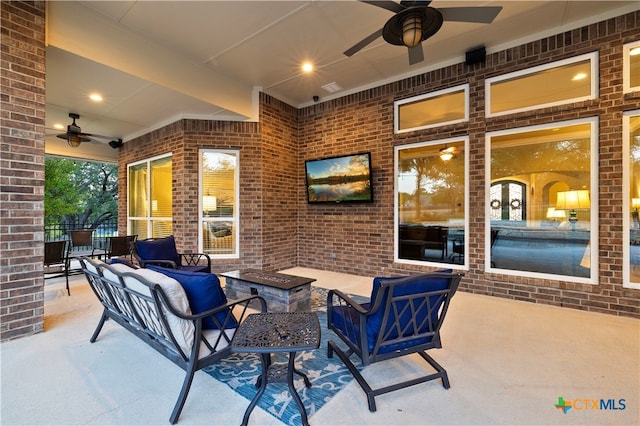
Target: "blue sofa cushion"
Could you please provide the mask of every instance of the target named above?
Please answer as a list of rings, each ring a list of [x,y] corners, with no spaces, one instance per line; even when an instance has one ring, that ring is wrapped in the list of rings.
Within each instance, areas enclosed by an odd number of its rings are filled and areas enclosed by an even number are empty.
[[[148,264],[147,269],[153,270],[175,279],[181,284],[185,291],[193,314],[198,314],[225,304],[227,299],[220,285],[220,281],[216,275],[207,273],[186,271],[160,267]],[[239,325],[229,308],[215,314],[216,319],[226,328],[234,328]],[[208,317],[203,319],[203,329],[217,329],[219,328],[213,318]]]
[[[172,235],[167,237],[148,241],[144,240],[136,240],[135,242],[138,253],[141,259],[146,260],[170,260],[176,262],[177,265],[180,265],[180,260],[177,251],[174,236]]]

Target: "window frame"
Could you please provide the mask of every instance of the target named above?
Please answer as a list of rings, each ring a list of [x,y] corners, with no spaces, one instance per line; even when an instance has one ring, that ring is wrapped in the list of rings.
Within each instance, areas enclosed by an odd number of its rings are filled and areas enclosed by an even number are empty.
[[[485,272],[522,277],[598,285],[599,266],[598,262],[599,242],[599,193],[598,189],[599,161],[598,141],[599,135],[599,117],[595,116],[582,119],[569,120],[507,129],[485,133],[485,156],[486,160],[485,175]],[[564,275],[508,269],[502,269],[491,264],[491,222],[490,207],[491,167],[491,137],[569,126],[589,124],[591,128],[590,141],[591,154],[590,159],[590,199],[591,203],[590,212],[590,274],[588,278],[569,275]]]
[[[469,83],[452,87],[400,100],[394,101],[394,133],[399,134],[441,126],[455,124],[469,121]],[[464,118],[433,123],[426,125],[403,129],[399,129],[400,123],[400,110],[403,105],[413,103],[420,101],[426,101],[430,99],[449,94],[455,93],[456,92],[462,92],[464,95]]]
[[[204,209],[203,176],[202,159],[202,155],[206,153],[214,153],[219,154],[234,155],[236,159],[236,165],[234,173],[234,178],[236,183],[234,188],[236,204],[233,209],[234,213],[231,220],[234,222],[234,253],[217,254],[213,253],[206,253],[213,259],[240,259],[240,253],[240,174],[240,149],[228,149],[200,148],[198,151],[198,245],[200,253],[205,253],[204,244],[203,226],[204,222],[230,221],[229,216],[212,218],[213,217],[205,217],[203,213]]]
[[[161,221],[170,222],[173,229],[173,217],[156,217],[152,216],[152,206],[153,200],[149,196],[147,208],[147,216],[130,216],[131,206],[130,187],[130,169],[135,166],[146,163],[148,172],[146,183],[146,190],[147,194],[151,195],[151,163],[161,159],[171,157],[172,163],[172,173],[173,171],[173,153],[169,152],[137,161],[127,164],[127,234],[132,235],[131,221],[146,221],[147,233],[147,238],[157,238],[153,236],[153,221]],[[173,205],[172,207],[172,214],[173,212]]]
[[[631,191],[631,182],[632,172],[630,166],[631,146],[630,135],[631,131],[630,126],[630,121],[632,117],[640,117],[640,109],[625,111],[623,114],[622,136],[623,142],[623,195],[622,199],[623,203],[622,212],[631,212],[632,207],[629,199],[629,195]],[[631,253],[630,248],[631,214],[623,214],[623,288],[640,289],[640,282],[635,283],[631,281]]]
[[[440,268],[446,267],[447,268],[469,270],[469,156],[469,135],[428,141],[419,142],[403,145],[396,145],[394,148],[394,247],[394,263],[428,266]],[[436,262],[399,258],[399,194],[398,169],[400,164],[399,157],[399,152],[404,149],[408,149],[427,146],[442,145],[463,141],[464,143],[464,207],[464,248],[466,255],[462,264],[446,262]]]
[[[599,74],[598,51],[593,52],[533,67],[485,79],[485,115],[487,118],[501,116],[520,112],[529,111],[588,100],[597,99],[599,96]],[[532,74],[565,66],[586,60],[590,60],[590,73],[591,77],[590,82],[590,95],[558,101],[517,108],[493,113],[491,111],[491,98],[492,100],[491,84],[498,83],[507,80],[511,80],[519,78],[525,78]]]
[[[630,54],[631,50],[636,48],[640,48],[640,40],[634,42],[628,43],[623,46],[623,93],[629,93],[637,91],[640,91],[640,85],[636,86],[631,86],[631,75]]]

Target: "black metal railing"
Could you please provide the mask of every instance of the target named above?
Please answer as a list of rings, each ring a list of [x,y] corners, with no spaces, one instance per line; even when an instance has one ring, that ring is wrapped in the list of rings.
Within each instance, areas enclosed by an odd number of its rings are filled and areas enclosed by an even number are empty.
[[[92,229],[79,223],[68,223],[60,223],[53,225],[45,225],[45,241],[65,240],[69,240],[70,238],[69,232],[75,230]],[[107,221],[101,223],[98,227],[94,229],[93,237],[94,247],[101,248],[106,248],[106,242],[108,237],[114,236],[118,235],[118,222],[116,217],[114,219]]]

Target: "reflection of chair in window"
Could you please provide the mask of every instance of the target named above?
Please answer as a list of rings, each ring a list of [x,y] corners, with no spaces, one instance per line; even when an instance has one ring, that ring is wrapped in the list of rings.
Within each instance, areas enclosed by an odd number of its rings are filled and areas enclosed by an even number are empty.
[[[44,269],[45,279],[66,276],[66,288],[69,295],[70,295],[68,276],[66,270],[67,266],[66,253],[66,247],[67,241],[63,240],[61,241],[53,241],[45,242],[44,249],[45,247],[44,258]]]
[[[359,304],[339,290],[332,290],[328,293],[327,319],[329,327],[347,346],[348,350],[343,350],[333,340],[328,342],[328,356],[332,357],[334,351],[344,363],[367,395],[369,410],[376,411],[375,396],[379,395],[435,379],[441,379],[444,388],[450,387],[446,370],[427,354],[427,350],[442,347],[439,333],[451,299],[458,287],[462,274],[436,272],[417,276],[374,279],[370,303]],[[378,388],[373,390],[349,358],[354,354],[361,359],[364,368],[373,363],[412,354],[419,354],[435,371],[424,376]]]
[[[452,251],[451,260],[454,261],[457,259],[460,263],[463,263],[464,261],[465,248],[464,239],[459,238],[457,239],[452,240]]]
[[[492,251],[493,247],[495,244],[498,237],[499,231],[500,230],[496,229],[492,228],[491,231],[490,247],[491,253],[490,252],[491,260],[491,267],[496,267],[495,261],[493,259]]]

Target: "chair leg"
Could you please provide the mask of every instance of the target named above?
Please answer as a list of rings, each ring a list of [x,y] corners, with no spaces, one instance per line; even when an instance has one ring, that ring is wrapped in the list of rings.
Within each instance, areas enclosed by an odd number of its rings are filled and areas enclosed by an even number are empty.
[[[70,296],[69,277],[69,273],[70,261],[67,260],[65,263],[65,273],[66,283],[66,287],[68,294],[68,296]]]
[[[450,388],[450,385],[448,375],[445,369],[430,356],[424,352],[418,352],[421,357],[428,363],[438,372],[433,378],[441,377],[443,386],[446,390]]]
[[[106,311],[103,311],[103,313],[97,326],[90,340],[91,343],[94,343],[98,336],[105,322],[108,318],[106,314]]]
[[[335,352],[345,365],[356,380],[367,396],[369,411],[374,412],[376,411],[375,397],[376,393],[369,385],[346,354],[331,340],[328,343],[328,354]]]
[[[196,366],[197,360],[192,359],[187,368],[186,375],[177,401],[175,405],[172,413],[170,417],[170,423],[174,424],[177,422],[187,398],[194,375],[196,370]],[[197,351],[196,353],[196,359],[197,357]]]

